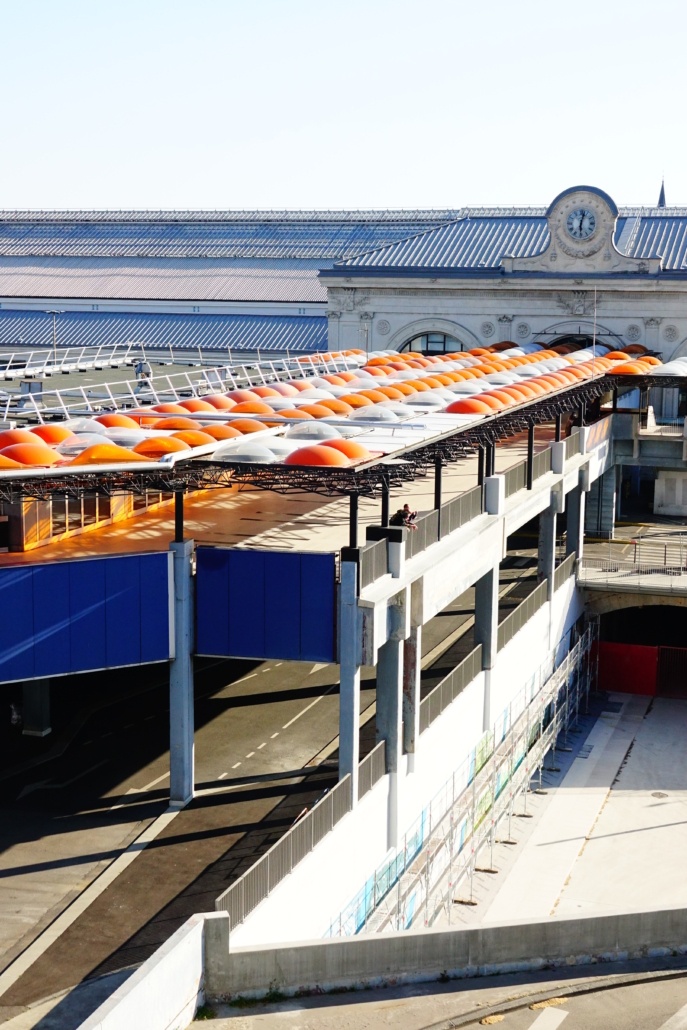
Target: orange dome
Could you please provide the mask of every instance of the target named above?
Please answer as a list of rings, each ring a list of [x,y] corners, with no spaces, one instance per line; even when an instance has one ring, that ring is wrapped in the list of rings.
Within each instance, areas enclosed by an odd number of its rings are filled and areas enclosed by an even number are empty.
[[[662,364],[661,360],[653,356],[648,355],[641,358],[642,363],[653,366],[659,366]]]
[[[311,415],[317,419],[331,417],[332,411],[327,407],[318,403],[314,403],[312,404],[306,404],[301,406],[299,410],[303,411]]]
[[[50,466],[63,460],[62,456],[38,439],[31,437],[32,442],[18,442],[2,448],[0,454],[14,461],[27,466]]]
[[[296,465],[329,466],[338,466],[343,467],[349,465],[349,459],[333,447],[322,445],[311,445],[299,449],[286,456],[283,464]]]
[[[279,396],[290,397],[297,396],[299,392],[293,384],[282,382],[274,383],[272,387]]]
[[[338,399],[334,399],[330,400],[324,400],[318,403],[318,406],[328,408],[332,413],[344,416],[348,416],[353,412],[353,408],[345,402]]]
[[[322,445],[333,448],[342,454],[352,462],[362,461],[371,459],[372,455],[365,446],[351,439],[342,439],[341,438],[328,441],[324,441]]]
[[[151,427],[158,419],[159,412],[151,408],[145,410],[143,409],[132,410],[127,413],[129,417],[133,419],[140,427]]]
[[[242,435],[239,431],[228,425],[220,425],[205,426],[203,432],[215,440],[223,440],[238,437]]]
[[[504,389],[495,389],[487,392],[487,393],[479,395],[481,399],[486,400],[487,403],[490,403],[489,398],[492,398],[499,402],[502,407],[512,406],[515,402],[515,398]]]
[[[530,381],[503,388],[507,390],[515,390],[525,397],[531,399],[540,396],[544,391]]]
[[[139,426],[138,422],[126,415],[116,412],[111,413],[106,413],[95,417],[94,421],[99,423],[109,428],[124,428],[137,429]]]
[[[300,408],[298,409],[294,408],[292,409],[283,409],[276,413],[281,418],[296,419],[313,420],[314,416]]]
[[[327,374],[321,377],[321,378],[332,385],[341,386],[345,386],[347,381],[337,374]]]
[[[418,392],[429,391],[431,388],[427,383],[422,380],[418,379],[419,380],[406,380],[406,384],[412,386]]]
[[[365,397],[358,393],[352,393],[341,396],[339,399],[345,402],[353,408],[356,408],[370,406],[373,402],[369,400],[369,398]]]
[[[138,462],[147,460],[147,458],[128,449],[109,442],[102,442],[87,448],[68,463],[69,466],[101,465]]]
[[[26,467],[23,463],[19,462],[0,453],[0,471],[3,471],[15,469],[21,469]]]
[[[247,434],[257,432],[268,428],[265,423],[256,419],[239,418],[239,419],[234,420],[229,424],[236,429],[242,434]]]
[[[205,396],[204,400],[216,410],[230,410],[234,407],[236,402],[229,398],[221,394],[210,394]]]
[[[281,396],[279,392],[274,389],[270,386],[266,386],[262,386],[252,387],[251,391],[261,398],[272,398]]]
[[[454,401],[446,408],[446,412],[451,415],[491,415],[493,410],[478,397],[461,397],[460,401]]]
[[[35,433],[31,431],[22,429],[9,429],[0,431],[0,450],[8,446],[21,443],[32,444],[36,444],[37,442]]]
[[[270,406],[259,400],[254,401],[238,402],[233,410],[233,414],[248,414],[273,415],[274,411]]]
[[[381,386],[377,392],[383,395],[387,400],[402,401],[405,395],[394,386]]]
[[[522,403],[527,402],[532,399],[532,394],[519,386],[504,386],[499,392],[499,394],[505,394],[510,397],[512,397],[515,403]]]
[[[455,381],[452,377],[452,374],[446,373],[435,373],[432,378],[438,381],[441,386],[449,386]]]
[[[386,401],[388,399],[385,394],[380,391],[373,389],[364,389],[359,391],[359,395],[367,398],[374,403],[378,403]]]
[[[153,429],[174,431],[183,430],[197,430],[199,423],[189,418],[181,417],[172,417],[157,420],[153,425]]]
[[[412,368],[423,369],[427,366],[425,363],[420,361],[416,358],[408,360],[406,364],[406,368]]]
[[[54,424],[45,424],[31,428],[30,433],[39,438],[45,443],[49,445],[53,445],[58,444],[74,435],[73,431],[68,429],[63,426]]]
[[[208,412],[212,413],[216,410],[214,406],[205,400],[197,398],[191,398],[180,402],[180,406],[189,412],[195,413],[198,412]]]
[[[315,389],[307,380],[291,380],[288,385],[291,385],[299,392]]]
[[[403,396],[411,396],[418,392],[415,387],[404,381],[394,381],[392,386],[389,387]],[[386,390],[387,388],[383,386],[382,390]]]
[[[489,354],[491,352],[485,348],[478,347],[476,348],[471,348],[467,353],[473,356],[481,356]]]
[[[254,391],[246,389],[236,389],[226,393],[225,395],[228,399],[233,400],[237,403],[240,403],[259,400],[258,396]]]
[[[379,366],[373,366],[371,367],[365,367],[364,371],[368,372],[371,376],[378,378],[386,378],[390,374],[390,370],[385,367]]]
[[[182,430],[173,434],[173,438],[180,440],[188,444],[191,448],[202,446],[216,442],[214,438],[203,431],[196,429],[188,430]]]
[[[508,401],[502,400],[488,393],[484,393],[476,396],[475,399],[479,399],[485,405],[490,408],[491,412],[500,411],[513,404],[512,398],[509,398]]]
[[[337,373],[338,378],[342,379],[344,382],[344,384],[349,382],[357,378],[356,373],[347,370]]]
[[[163,436],[149,438],[140,442],[132,449],[135,453],[154,460],[165,454],[188,450],[190,449],[188,444],[172,436]]]
[[[376,365],[383,365],[390,364],[393,359],[389,356],[385,356],[380,356],[372,357],[364,367],[368,367]]]
[[[176,403],[162,403],[153,406],[150,410],[153,412],[172,414],[186,414],[187,410]]]
[[[611,351],[604,356],[612,361],[627,361],[629,358],[629,353],[622,351]]]
[[[625,348],[626,353],[629,355],[633,355],[642,354],[646,353],[647,348],[640,344],[636,343],[630,345]]]
[[[441,388],[443,384],[437,379],[431,376],[424,376],[420,381],[429,389],[434,389]]]

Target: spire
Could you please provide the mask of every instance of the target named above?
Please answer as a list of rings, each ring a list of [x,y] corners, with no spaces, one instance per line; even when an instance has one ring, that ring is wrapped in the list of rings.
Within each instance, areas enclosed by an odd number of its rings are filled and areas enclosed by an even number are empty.
[[[665,208],[666,206],[665,190],[664,185],[664,179],[662,179],[662,182],[658,202],[657,206],[660,208]]]

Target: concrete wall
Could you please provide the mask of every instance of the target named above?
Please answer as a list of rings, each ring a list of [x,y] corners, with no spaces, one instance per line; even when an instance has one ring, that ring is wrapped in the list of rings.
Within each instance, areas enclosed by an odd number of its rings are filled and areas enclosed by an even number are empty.
[[[385,775],[361,801],[231,934],[232,947],[287,941],[295,938],[321,937],[389,853],[387,846],[390,777]],[[485,675],[481,672],[419,738],[415,755],[403,755],[399,775],[399,828],[403,835],[455,771],[459,769],[482,735]],[[492,709],[494,725],[501,725],[512,701],[516,719],[532,695],[524,696],[529,684],[551,652],[550,638],[557,644],[583,611],[580,593],[571,577],[498,655],[492,674]]]
[[[201,914],[192,917],[128,979],[80,1026],[79,1030],[131,1030],[138,1027],[148,1030],[175,1030],[189,1025],[197,1009],[204,1001],[204,975],[205,957],[204,936],[205,924],[214,917]],[[213,957],[218,954],[215,946]]]
[[[303,989],[308,990],[432,980],[445,973],[453,977],[483,975],[553,965],[574,966],[639,956],[687,952],[687,910],[672,909],[581,918],[565,917],[540,922],[525,920],[494,926],[455,930],[375,934],[313,942],[292,943],[282,947],[226,949],[222,976],[219,957],[207,996],[212,1000],[263,994],[274,986],[287,993]]]

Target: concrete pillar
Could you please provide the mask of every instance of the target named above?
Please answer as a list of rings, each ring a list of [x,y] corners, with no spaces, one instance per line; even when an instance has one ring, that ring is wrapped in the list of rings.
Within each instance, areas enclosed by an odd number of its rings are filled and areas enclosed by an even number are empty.
[[[552,505],[540,514],[539,519],[538,560],[538,574],[541,579],[546,579],[549,585],[548,590],[548,598],[550,599],[553,589],[553,579],[556,561],[556,525],[557,519],[555,507]]]
[[[414,766],[416,745],[420,732],[419,723],[421,684],[421,664],[422,626],[411,628],[410,634],[404,642],[403,649],[403,751],[408,754],[409,772],[414,771]]]
[[[585,513],[585,493],[581,486],[578,486],[567,495],[567,522],[566,545],[566,556],[576,553],[579,560],[582,556],[583,552]]]
[[[357,805],[358,787],[360,701],[360,646],[359,613],[357,599],[357,563],[343,561],[341,565],[341,579],[339,599],[339,653],[340,675],[339,746],[339,775],[341,779],[350,774],[352,805]]]
[[[186,805],[194,796],[194,711],[193,640],[193,600],[191,566],[193,551],[193,541],[188,540],[183,542],[173,542],[170,546],[173,556],[174,594],[174,657],[170,664],[170,801],[177,805]]]
[[[496,660],[498,644],[499,567],[495,566],[475,583],[475,621],[474,636],[476,644],[482,644],[482,666],[485,676],[483,711],[483,728],[485,732],[491,729],[492,720],[491,707],[491,672]]]
[[[613,466],[592,484],[585,514],[585,531],[588,535],[608,539],[613,539],[616,514],[616,470]]]
[[[379,649],[377,669],[376,714],[376,726],[377,742],[384,740],[386,744],[386,770],[390,777],[388,815],[388,848],[396,847],[399,833],[400,763],[402,753],[403,733],[403,660],[404,643],[400,640],[390,639]]]
[[[50,702],[50,680],[46,678],[27,681],[22,684],[23,716],[23,734],[27,736],[44,737],[51,733]]]

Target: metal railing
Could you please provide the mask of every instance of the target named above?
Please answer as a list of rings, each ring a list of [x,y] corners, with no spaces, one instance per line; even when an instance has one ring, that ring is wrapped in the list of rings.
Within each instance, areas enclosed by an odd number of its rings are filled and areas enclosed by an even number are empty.
[[[350,776],[346,776],[334,787],[305,815],[294,824],[255,864],[215,900],[215,909],[229,912],[231,927],[240,924],[275,888],[292,870],[333,828],[351,809]]]
[[[505,496],[508,497],[526,487],[527,483],[527,461],[521,461],[504,472],[505,490]]]
[[[687,563],[664,564],[660,559],[655,561],[650,559],[638,561],[620,558],[596,558],[584,556],[577,564],[577,579],[580,584],[587,587],[599,586],[605,589],[610,586],[616,589],[628,589],[651,592],[655,590],[662,594],[666,592],[672,592],[684,595],[687,591]],[[660,577],[660,582],[646,580],[653,576]]]
[[[482,486],[478,486],[441,505],[440,532],[442,538],[464,525],[482,513]]]
[[[565,459],[568,460],[580,452],[581,438],[581,434],[579,429],[575,429],[565,441]]]
[[[407,530],[405,554],[407,558],[412,558],[432,544],[437,542],[439,538],[438,529],[438,515],[437,510],[433,510],[417,517],[416,522],[416,529]]]
[[[498,627],[498,634],[497,647],[500,651],[543,605],[547,599],[548,582],[543,581],[531,592],[527,598],[508,614]]]
[[[575,572],[575,566],[577,558],[576,552],[572,552],[554,571],[553,584],[554,591],[558,590]]]
[[[388,550],[386,538],[378,541],[369,543],[360,549],[359,580],[359,588],[362,589],[388,573]]]
[[[383,739],[373,749],[359,764],[358,781],[358,801],[373,788],[372,787],[386,774],[386,743]]]
[[[431,690],[421,702],[419,715],[420,733],[424,732],[435,720],[482,670],[482,644],[475,648],[448,674]]]
[[[536,480],[551,470],[552,464],[552,456],[551,447],[547,448],[534,455],[532,466],[532,480]]]

